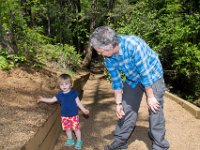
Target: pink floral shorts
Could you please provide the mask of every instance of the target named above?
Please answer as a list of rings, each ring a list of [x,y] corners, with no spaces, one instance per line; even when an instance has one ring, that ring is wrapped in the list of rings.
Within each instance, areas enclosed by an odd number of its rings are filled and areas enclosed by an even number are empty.
[[[68,117],[62,117],[61,115],[61,121],[63,130],[71,129],[76,130],[80,129],[79,128],[79,116],[77,115],[78,116]]]

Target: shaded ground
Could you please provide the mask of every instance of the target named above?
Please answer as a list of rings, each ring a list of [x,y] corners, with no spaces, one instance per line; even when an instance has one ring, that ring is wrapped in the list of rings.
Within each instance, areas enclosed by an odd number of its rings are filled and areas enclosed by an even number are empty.
[[[115,106],[113,96],[110,83],[104,79],[103,75],[91,75],[89,80],[86,84],[84,90],[84,95],[82,100],[83,104],[85,104],[87,108],[89,108],[91,113],[89,118],[84,118],[81,114],[81,123],[82,133],[83,139],[85,143],[83,150],[103,150],[104,145],[111,143],[113,137],[113,133],[114,129],[117,119],[115,115]],[[165,99],[165,106],[166,128],[166,137],[171,145],[170,150],[200,150],[200,141],[199,143],[200,135],[200,120],[196,119],[188,112],[178,104],[173,101],[169,99]],[[135,131],[131,137],[129,141],[129,146],[128,150],[151,150],[151,142],[147,136],[148,124],[148,113],[146,104],[145,100],[143,100],[139,111],[139,115]],[[54,149],[55,150],[70,150],[74,148],[67,148],[63,146],[66,139],[66,136],[64,132],[62,132]]]

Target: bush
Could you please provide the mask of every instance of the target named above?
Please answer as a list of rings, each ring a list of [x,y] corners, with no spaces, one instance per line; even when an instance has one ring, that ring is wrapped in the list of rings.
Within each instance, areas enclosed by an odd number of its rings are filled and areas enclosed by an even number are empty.
[[[6,58],[2,56],[0,56],[0,69],[5,70],[3,69],[8,69],[9,67],[9,65]]]
[[[67,68],[73,70],[77,70],[78,67],[81,60],[81,55],[76,52],[74,47],[66,44],[65,45],[59,44],[56,45],[48,44],[47,45],[41,46],[38,51],[37,58],[38,60],[44,63],[47,63],[48,61],[52,62],[56,62],[57,63],[64,68]]]
[[[0,69],[9,69],[14,66],[17,66],[25,62],[27,61],[25,60],[27,60],[25,56],[18,54],[8,54],[7,50],[3,49],[0,49],[1,50],[0,53]]]

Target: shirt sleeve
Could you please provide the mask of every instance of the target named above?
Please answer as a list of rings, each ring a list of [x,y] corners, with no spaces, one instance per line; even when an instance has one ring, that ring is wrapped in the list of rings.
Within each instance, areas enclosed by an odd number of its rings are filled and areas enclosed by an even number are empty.
[[[75,97],[79,97],[80,95],[80,93],[78,91],[74,90]]]
[[[60,92],[59,92],[54,96],[57,98],[57,102],[60,103],[61,103],[60,96]]]
[[[111,79],[112,83],[112,87],[114,90],[118,90],[123,88],[123,86],[121,76],[116,64],[117,63],[111,62],[112,61],[108,59],[110,58],[106,58],[105,61],[105,65],[107,69]]]

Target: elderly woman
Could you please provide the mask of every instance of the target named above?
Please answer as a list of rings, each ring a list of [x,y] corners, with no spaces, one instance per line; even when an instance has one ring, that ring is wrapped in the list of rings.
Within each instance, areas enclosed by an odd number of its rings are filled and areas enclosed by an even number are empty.
[[[163,73],[162,66],[159,59],[157,54],[147,45],[145,41],[138,37],[133,35],[117,35],[115,31],[106,26],[102,26],[95,29],[95,31],[91,34],[90,39],[90,43],[93,48],[100,54],[104,56],[105,65],[110,75],[115,95],[116,110],[116,114],[119,120],[116,126],[113,142],[109,145],[105,146],[104,150],[112,150],[125,149],[128,147],[127,142],[133,130],[134,130],[143,93],[145,93],[148,106],[149,106],[149,127],[148,134],[152,142],[152,150],[166,150],[169,148],[169,144],[165,137],[165,123],[163,111],[163,99],[164,93],[166,89],[163,77]],[[123,72],[126,77],[124,84],[121,78],[120,72]]]

